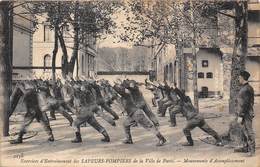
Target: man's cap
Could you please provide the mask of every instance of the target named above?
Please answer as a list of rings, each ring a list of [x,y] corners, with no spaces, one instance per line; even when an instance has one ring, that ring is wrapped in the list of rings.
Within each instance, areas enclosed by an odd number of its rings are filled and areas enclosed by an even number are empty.
[[[240,72],[240,76],[242,76],[244,80],[248,81],[247,80],[249,79],[250,75],[250,73],[246,71],[242,71]]]

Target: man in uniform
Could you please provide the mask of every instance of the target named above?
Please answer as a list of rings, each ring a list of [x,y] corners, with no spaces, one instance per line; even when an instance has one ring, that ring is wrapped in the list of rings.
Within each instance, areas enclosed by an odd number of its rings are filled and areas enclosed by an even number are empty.
[[[74,87],[74,92],[73,101],[75,109],[74,114],[75,112],[76,118],[73,122],[73,128],[75,131],[76,138],[71,141],[73,143],[77,143],[82,142],[82,140],[80,132],[80,125],[85,122],[86,122],[104,136],[104,138],[100,141],[106,142],[110,142],[110,140],[109,136],[104,127],[101,126],[97,121],[94,116],[94,114],[99,108],[95,101],[89,88],[90,87],[86,87],[86,84],[84,85],[76,83]]]
[[[165,92],[167,96],[167,101],[163,102],[160,103],[159,108],[161,115],[165,115],[165,113],[168,107],[169,107],[169,112],[170,118],[169,122],[171,123],[170,126],[171,127],[175,127],[176,125],[176,115],[177,113],[181,113],[181,107],[182,109],[181,101],[178,97],[175,91],[171,88],[167,82],[166,83],[165,81],[166,85],[164,89],[168,92],[167,93]],[[149,84],[153,86],[158,89],[160,89],[155,84],[146,82]]]
[[[129,90],[125,88],[127,87],[122,83],[118,82],[114,85],[114,88],[119,95],[121,96],[122,104],[124,108],[127,113],[127,116],[124,122],[124,129],[126,136],[126,138],[123,143],[128,144],[133,144],[130,128],[134,122],[136,122],[143,127],[148,130],[150,130],[156,135],[159,140],[156,146],[163,146],[166,141],[166,140],[161,134],[157,128],[150,122],[144,114],[142,110],[137,107]]]
[[[112,106],[114,100],[118,98],[116,97],[118,97],[116,92],[115,91],[109,83],[108,80],[104,80],[101,82],[101,86],[103,89],[105,101],[108,106],[111,107],[111,104]]]
[[[97,104],[104,109],[114,117],[114,120],[118,120],[119,118],[119,117],[116,112],[111,109],[107,104],[105,101],[105,100],[102,95],[101,90],[102,89],[100,85],[99,85],[95,82],[94,81],[91,85],[92,87],[95,91]]]
[[[173,105],[173,103],[170,96],[171,89],[167,82],[165,80],[164,85],[165,86],[159,86],[159,88],[163,91],[164,97],[163,99],[158,102],[158,107],[159,105],[158,109],[159,117],[165,117],[166,112],[167,108]]]
[[[181,101],[178,97],[175,91],[171,88],[170,94],[169,97],[170,101],[171,99],[172,104],[169,108],[170,122],[170,127],[175,127],[177,125],[176,120],[176,115],[177,113],[181,113],[182,111],[181,112],[182,108],[182,104]]]
[[[26,113],[24,117],[24,121],[21,128],[17,139],[13,140],[10,141],[11,144],[18,144],[23,142],[23,136],[26,131],[27,128],[33,121],[35,117],[39,123],[40,122],[43,126],[49,137],[48,136],[48,141],[54,142],[54,139],[51,127],[50,127],[48,118],[46,112],[40,109],[39,102],[41,99],[41,95],[46,93],[47,87],[47,85],[36,85],[36,82],[41,83],[43,82],[41,81],[26,81],[25,80],[23,94],[24,92],[24,102],[27,109]]]
[[[245,137],[246,141],[246,146],[245,146],[241,148],[237,148],[236,147],[235,152],[249,152],[249,156],[253,156],[255,153],[255,137],[252,124],[253,123],[254,113],[253,104],[254,106],[254,92],[253,88],[249,85],[248,80],[250,76],[250,74],[246,71],[242,71],[240,72],[239,81],[241,85],[241,88],[238,94],[237,103],[238,101],[237,108],[238,123],[241,123]]]
[[[217,132],[212,129],[205,121],[204,117],[195,109],[192,103],[190,98],[187,96],[174,85],[176,85],[175,83],[172,87],[174,88],[174,90],[178,96],[179,96],[183,103],[182,111],[184,116],[186,117],[187,123],[184,129],[183,128],[184,135],[185,135],[187,139],[187,143],[184,143],[183,146],[192,146],[194,145],[193,140],[191,134],[191,130],[192,130],[197,127],[198,127],[202,130],[215,138],[216,142],[215,144],[218,146],[223,146],[221,139],[217,133]]]
[[[67,111],[69,110],[67,106],[62,97],[62,91],[60,86],[56,83],[52,81],[50,81],[48,82],[49,86],[50,95],[46,97],[46,102],[43,98],[42,102],[43,101],[42,103],[46,103],[47,101],[47,104],[42,104],[44,105],[48,105],[48,110],[52,111],[56,111],[62,115],[69,121],[71,127],[72,125],[73,119],[69,113]]]
[[[146,102],[143,96],[143,95],[139,89],[138,84],[135,80],[129,80],[125,82],[124,83],[125,87],[129,90],[137,107],[144,111],[145,115],[149,118],[156,127],[160,125],[159,124],[158,120]]]
[[[83,81],[82,85],[83,84],[86,88],[87,86],[90,92],[91,92],[91,96],[90,96],[101,109],[99,110],[95,110],[94,112],[99,116],[110,124],[110,125],[115,126],[116,126],[115,120],[109,115],[108,115],[101,111],[102,108],[101,107],[99,104],[100,104],[100,100],[99,102],[98,97],[99,96],[100,98],[101,93],[98,86],[95,90],[93,86],[95,84],[96,84],[94,80],[89,80],[91,81]],[[96,94],[99,93],[100,93],[99,95]],[[102,100],[102,95],[101,98]]]
[[[145,81],[146,87],[146,89],[150,90],[153,94],[152,103],[153,107],[157,107],[158,102],[156,102],[160,99],[161,95],[160,97],[161,93],[161,90],[155,86],[154,82],[155,83],[157,82],[153,81],[152,85],[147,79]]]

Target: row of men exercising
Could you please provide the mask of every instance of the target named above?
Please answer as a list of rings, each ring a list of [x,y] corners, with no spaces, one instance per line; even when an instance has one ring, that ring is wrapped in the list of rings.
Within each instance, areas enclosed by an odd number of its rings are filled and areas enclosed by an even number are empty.
[[[113,126],[116,126],[115,120],[120,119],[116,112],[113,111],[110,106],[113,100],[116,98],[117,94],[107,82],[103,80],[98,84],[93,81],[82,81],[66,80],[64,84],[59,81],[56,82],[39,80],[32,80],[30,81],[25,81],[21,83],[15,87],[22,91],[24,96],[23,101],[25,105],[27,110],[24,117],[24,121],[21,128],[17,139],[9,141],[11,144],[15,144],[22,143],[22,138],[27,128],[32,122],[35,119],[42,124],[49,137],[48,140],[50,141],[54,141],[53,135],[46,112],[49,111],[53,112],[53,111],[57,112],[61,114],[69,121],[70,125],[74,128],[76,132],[76,139],[71,142],[79,142],[81,141],[79,129],[81,123],[87,122],[88,123],[97,130],[104,135],[103,141],[110,141],[109,137],[106,131],[96,120],[94,116],[94,112],[95,113],[100,116],[109,123]],[[114,117],[107,115],[100,110],[100,108],[104,109]],[[75,121],[68,112],[71,112],[76,115]]]
[[[180,113],[186,118],[187,122],[187,123],[183,130],[188,142],[183,144],[185,146],[193,146],[193,140],[191,136],[191,132],[194,128],[198,127],[205,132],[212,136],[216,139],[216,145],[219,146],[223,146],[221,139],[217,133],[217,132],[212,129],[205,121],[204,117],[198,112],[192,104],[190,97],[186,95],[184,90],[179,90],[174,83],[169,83],[166,81],[162,83],[158,83],[156,82],[155,84],[146,80],[145,83],[146,83],[146,87],[147,89],[152,91],[153,94],[152,103],[154,107],[158,107],[158,109],[157,113],[159,117],[165,117],[167,109],[168,109],[170,118],[169,123],[170,121],[170,127],[174,127],[177,125],[176,122],[176,114]]]
[[[33,118],[35,118],[42,122],[49,136],[48,141],[54,141],[53,135],[46,115],[46,111],[51,110],[54,106],[56,111],[63,113],[67,109],[72,111],[76,115],[76,119],[73,122],[72,127],[74,128],[76,137],[72,142],[82,142],[80,131],[80,125],[85,122],[89,124],[104,136],[103,142],[110,142],[109,136],[104,127],[101,126],[94,117],[94,113],[99,115],[113,126],[115,126],[114,120],[100,111],[98,105],[102,104],[99,101],[101,84],[78,81],[72,83],[67,81],[62,87],[63,100],[59,100],[55,99],[55,96],[48,95],[48,90],[53,88],[47,85],[37,85],[37,91],[31,89],[26,95],[24,99],[28,110],[25,116],[25,120],[18,137],[16,140],[11,141],[12,144],[22,143],[22,136],[25,132],[25,128],[32,122]],[[138,87],[138,83],[133,80],[126,80],[122,81],[118,80],[117,81],[111,90],[115,90],[120,98],[117,98],[127,114],[123,125],[126,137],[123,143],[127,144],[131,144],[133,143],[130,130],[130,127],[137,123],[146,129],[154,133],[159,140],[156,146],[161,146],[165,144],[166,140],[158,129],[159,123],[155,115],[154,115],[144,99],[142,94]],[[216,140],[216,145],[222,145],[221,140],[216,132],[208,126],[203,118],[194,108],[189,98],[176,88],[170,88],[175,91],[183,102],[182,110],[188,121],[187,127],[184,129],[184,133],[187,138],[188,142],[183,145],[193,145],[190,131],[197,126],[206,132],[212,135]],[[40,104],[43,100],[48,102],[44,105]],[[103,105],[107,103],[102,100]],[[70,104],[73,100],[73,106]],[[111,89],[112,85],[109,86]]]

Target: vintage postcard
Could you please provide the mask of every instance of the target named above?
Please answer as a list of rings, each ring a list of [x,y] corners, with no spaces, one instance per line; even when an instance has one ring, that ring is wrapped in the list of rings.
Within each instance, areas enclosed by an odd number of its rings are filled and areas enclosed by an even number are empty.
[[[180,167],[260,167],[259,145],[260,109],[260,0],[254,0],[104,0],[83,0],[7,1],[0,1],[0,110],[1,116],[0,167],[95,167],[100,166],[123,167],[145,166]]]

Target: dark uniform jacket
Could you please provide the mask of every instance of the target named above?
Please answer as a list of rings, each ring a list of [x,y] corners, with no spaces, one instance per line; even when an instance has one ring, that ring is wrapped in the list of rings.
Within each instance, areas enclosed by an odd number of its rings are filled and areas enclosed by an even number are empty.
[[[180,98],[182,102],[182,109],[183,115],[187,118],[185,119],[189,120],[193,118],[199,114],[198,112],[193,105],[190,98],[188,97],[190,96],[187,96],[177,88],[174,89],[174,90],[176,93]]]
[[[170,91],[168,98],[171,100],[173,105],[180,105],[180,101],[177,94],[174,90],[175,89],[171,88]]]
[[[96,96],[97,105],[98,103],[100,105],[105,103],[105,100],[102,95],[101,91],[101,87],[95,83],[94,83],[92,84],[91,85],[92,87],[95,91],[94,92]]]
[[[159,86],[158,87],[158,88],[161,92],[162,98],[165,98],[166,96],[166,94],[165,87],[161,85]]]
[[[127,87],[129,91],[130,91],[134,101],[136,105],[142,109],[143,109],[143,110],[146,115],[154,124],[158,124],[158,121],[156,117],[150,109],[143,96],[143,95],[139,89],[138,86],[133,86],[135,87]]]
[[[138,109],[138,107],[136,105],[130,92],[126,92],[125,89],[125,87],[121,85],[117,84],[113,87],[114,89],[118,94],[122,96],[121,98],[122,104],[124,108],[127,113],[127,115],[132,116]]]
[[[253,108],[254,102],[254,91],[252,87],[247,83],[246,82],[241,88],[238,94],[237,103],[238,101],[237,110],[238,116],[245,118],[247,118],[252,119],[254,116],[254,112]]]

